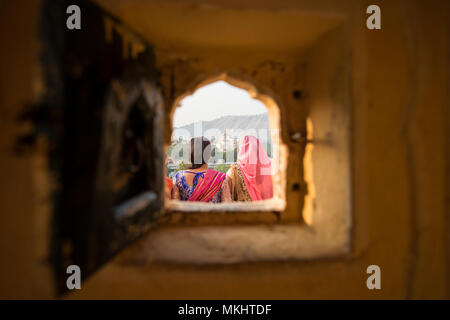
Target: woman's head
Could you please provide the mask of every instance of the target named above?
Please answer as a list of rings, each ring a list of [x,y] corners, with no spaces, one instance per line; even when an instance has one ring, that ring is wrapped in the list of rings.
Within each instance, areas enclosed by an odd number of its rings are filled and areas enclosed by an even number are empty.
[[[197,137],[191,139],[190,144],[190,160],[192,165],[192,169],[198,168],[205,164],[207,164],[211,156],[211,143],[207,138],[203,137]]]
[[[247,165],[254,165],[259,164],[266,165],[270,165],[271,162],[263,145],[258,138],[249,135],[243,137],[240,142],[239,147],[238,159],[238,163],[244,163]]]
[[[271,161],[260,141],[255,136],[245,136],[241,144],[240,145],[238,157],[238,163],[248,191],[253,201],[269,199],[273,197]]]

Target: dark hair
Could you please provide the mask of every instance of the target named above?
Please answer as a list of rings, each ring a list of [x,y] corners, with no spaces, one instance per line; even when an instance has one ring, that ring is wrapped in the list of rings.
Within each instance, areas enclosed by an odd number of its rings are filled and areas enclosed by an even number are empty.
[[[203,137],[197,137],[191,139],[190,144],[190,151],[191,169],[196,169],[200,167],[208,162],[211,156],[211,143],[207,138]]]

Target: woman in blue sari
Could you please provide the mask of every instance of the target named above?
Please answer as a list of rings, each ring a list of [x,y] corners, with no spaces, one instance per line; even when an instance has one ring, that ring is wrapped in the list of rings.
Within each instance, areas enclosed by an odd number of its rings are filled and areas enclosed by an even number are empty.
[[[209,203],[227,202],[231,201],[231,196],[225,174],[208,168],[208,161],[211,155],[211,146],[210,141],[203,137],[191,139],[191,160],[192,166],[190,170],[184,170],[178,171],[174,177],[174,184],[172,194],[172,199],[176,199],[186,201],[197,201]]]

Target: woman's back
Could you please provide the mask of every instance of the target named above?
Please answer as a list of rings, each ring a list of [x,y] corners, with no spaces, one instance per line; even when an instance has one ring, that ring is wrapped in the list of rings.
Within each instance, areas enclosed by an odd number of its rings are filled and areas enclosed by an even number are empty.
[[[211,175],[221,175],[221,173],[210,169],[208,170],[197,170],[182,170],[177,172],[174,177],[174,186],[172,196],[172,198],[184,201],[189,201],[189,200],[196,190],[198,186],[203,187],[202,183],[204,178],[206,174]],[[231,197],[229,193],[228,183],[223,183],[224,179],[220,179],[220,181],[217,181],[216,191],[212,197],[212,199],[206,202],[215,203],[231,201]],[[205,192],[209,192],[208,191],[205,187]],[[210,188],[210,185],[206,186]]]
[[[229,182],[233,200],[238,201],[256,201],[269,199],[273,197],[273,191],[271,169],[271,161],[261,143],[256,137],[250,136],[245,136],[243,140],[240,144],[237,162],[237,165],[232,166],[227,173],[228,181]]]
[[[207,171],[198,171],[198,172],[187,170],[180,170],[175,174],[174,179],[174,184],[178,189],[179,193],[179,197],[177,199],[185,201],[189,198],[197,185],[199,181],[201,181],[204,177],[204,173]]]
[[[209,140],[203,137],[191,138],[190,145],[190,160],[192,169],[188,170],[184,170],[177,172],[174,178],[174,186],[171,198],[186,201],[195,201],[209,203],[214,203],[226,201],[231,201],[231,196],[229,193],[228,183],[223,183],[225,180],[225,174],[214,170],[208,169],[208,161],[211,155],[211,144]]]
[[[247,189],[240,167],[237,165],[231,165],[227,173],[227,181],[229,185],[232,201],[242,201],[246,202],[253,201]]]

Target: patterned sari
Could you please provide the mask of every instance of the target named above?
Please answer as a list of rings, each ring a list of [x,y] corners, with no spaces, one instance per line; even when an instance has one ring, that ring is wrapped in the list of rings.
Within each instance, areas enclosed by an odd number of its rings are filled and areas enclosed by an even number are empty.
[[[273,197],[273,190],[271,170],[271,161],[261,143],[256,137],[250,136],[245,136],[240,146],[237,161],[237,165],[233,165],[227,173],[228,179],[230,186],[233,201],[256,201],[269,199]]]
[[[174,177],[174,185],[172,193],[172,199],[176,199],[184,201],[198,201],[212,203],[227,202],[231,201],[231,197],[229,189],[228,183],[224,182],[225,178],[225,174],[213,170],[209,169],[203,172],[182,171],[178,171]],[[192,185],[189,185],[186,180],[185,173],[190,173],[195,175],[193,179]]]
[[[253,201],[247,189],[240,167],[237,165],[231,165],[229,170],[227,173],[227,178],[229,185],[232,201],[239,201],[248,202]]]
[[[203,179],[198,183],[196,187],[187,201],[191,201],[210,202],[214,196],[221,188],[222,184],[226,178],[226,174],[210,169],[205,172]]]

